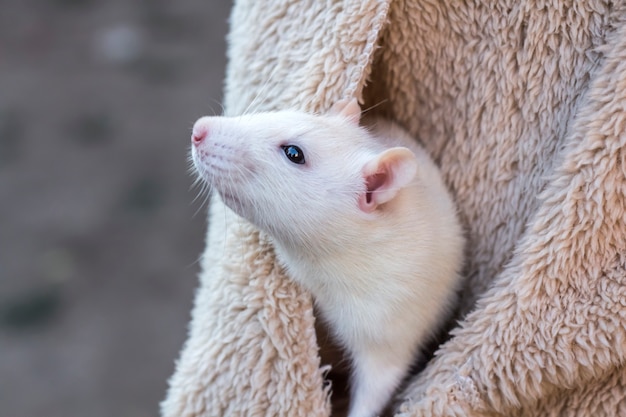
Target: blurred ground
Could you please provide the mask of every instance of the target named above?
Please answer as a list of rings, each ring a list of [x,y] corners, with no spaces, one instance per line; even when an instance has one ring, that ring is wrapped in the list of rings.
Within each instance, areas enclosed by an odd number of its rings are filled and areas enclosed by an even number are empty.
[[[107,0],[0,0],[0,417],[132,417],[155,416],[186,332],[205,229],[205,209],[194,216],[201,204],[191,202],[199,189],[189,190],[193,178],[186,172],[189,131],[197,116],[219,113],[225,62],[225,39],[230,0]]]

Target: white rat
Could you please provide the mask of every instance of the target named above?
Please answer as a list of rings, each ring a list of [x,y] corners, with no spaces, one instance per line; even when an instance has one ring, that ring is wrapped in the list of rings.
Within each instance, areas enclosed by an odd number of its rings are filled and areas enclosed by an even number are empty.
[[[194,124],[192,136],[192,156],[196,169],[232,210],[270,235],[279,261],[291,278],[311,292],[323,318],[351,356],[353,368],[349,417],[373,417],[383,410],[410,367],[421,344],[435,331],[452,307],[458,282],[462,255],[463,238],[455,207],[435,165],[421,147],[404,130],[392,123],[378,119],[369,129],[359,126],[361,110],[356,100],[343,100],[336,104],[327,115],[314,115],[293,111],[268,112],[232,117],[203,117]]]

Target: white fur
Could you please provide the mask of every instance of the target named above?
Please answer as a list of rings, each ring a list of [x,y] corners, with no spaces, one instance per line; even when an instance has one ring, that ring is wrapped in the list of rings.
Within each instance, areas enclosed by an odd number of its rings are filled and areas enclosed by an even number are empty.
[[[368,130],[358,126],[358,104],[340,102],[329,115],[315,115],[286,111],[232,117],[202,117],[194,127],[194,136],[201,138],[192,148],[193,161],[200,174],[215,189],[230,208],[272,236],[278,258],[292,278],[311,292],[323,317],[351,355],[354,369],[350,417],[371,417],[382,411],[413,361],[419,347],[446,315],[454,297],[462,255],[463,240],[454,205],[433,162],[408,134],[394,124],[379,120]],[[364,178],[371,169],[375,171],[384,153],[393,153],[391,187],[382,191],[371,210],[362,205],[367,186]],[[297,165],[287,159],[281,145],[298,145],[305,154],[306,164]],[[397,152],[387,150],[401,146]]]

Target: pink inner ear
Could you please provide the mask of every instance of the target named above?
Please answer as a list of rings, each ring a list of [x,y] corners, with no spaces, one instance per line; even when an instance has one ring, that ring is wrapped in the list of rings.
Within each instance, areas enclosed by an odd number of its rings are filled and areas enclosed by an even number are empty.
[[[385,183],[386,179],[386,173],[376,173],[372,175],[369,175],[366,179],[367,190],[366,195],[366,204],[370,204],[372,200],[372,193],[379,188]]]

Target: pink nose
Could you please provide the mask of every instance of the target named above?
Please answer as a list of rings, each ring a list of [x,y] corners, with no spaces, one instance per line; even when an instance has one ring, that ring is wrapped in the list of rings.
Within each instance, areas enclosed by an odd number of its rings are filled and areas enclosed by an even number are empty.
[[[191,139],[192,143],[197,146],[202,143],[202,141],[206,138],[208,134],[208,130],[206,126],[200,126],[196,125],[193,129]]]

